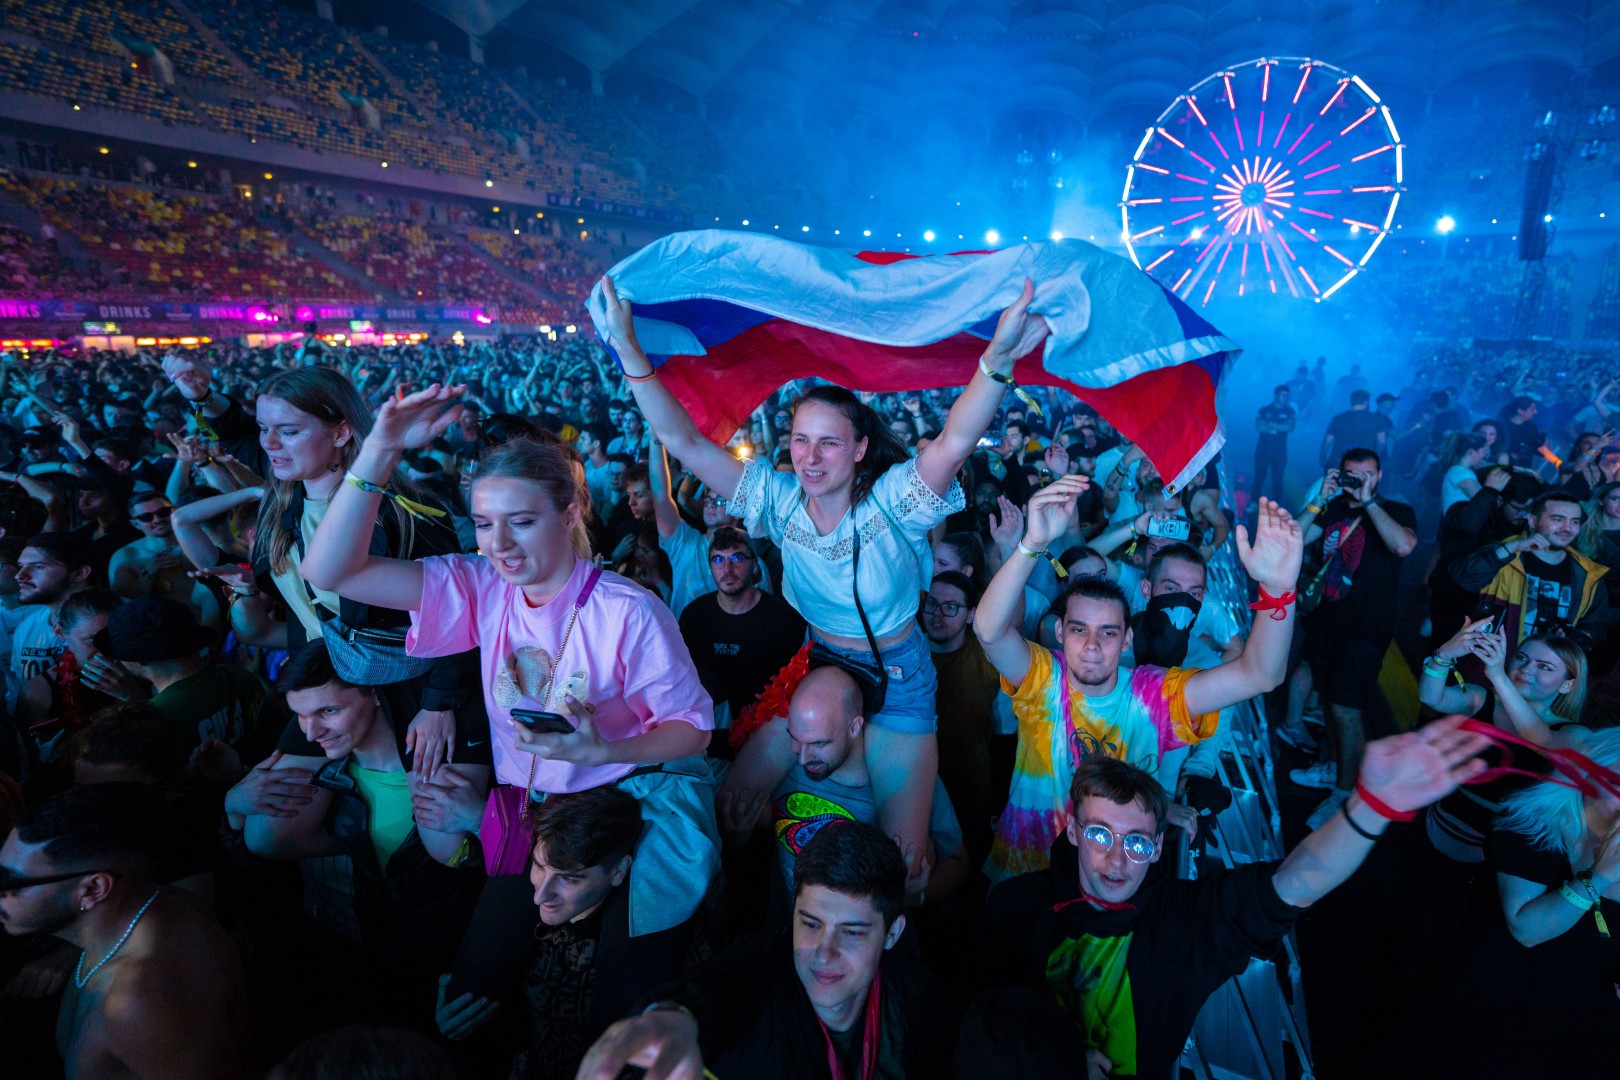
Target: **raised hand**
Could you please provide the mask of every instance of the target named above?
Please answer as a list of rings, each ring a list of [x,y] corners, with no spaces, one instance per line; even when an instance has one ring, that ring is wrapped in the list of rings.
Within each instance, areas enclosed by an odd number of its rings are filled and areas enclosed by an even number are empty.
[[[379,449],[394,451],[427,447],[461,417],[462,406],[453,403],[468,389],[465,385],[449,386],[434,383],[426,388],[403,397],[386,399],[378,411],[371,431],[365,441]]]
[[[1471,651],[1483,661],[1487,675],[1494,679],[1505,675],[1505,666],[1507,655],[1507,644],[1505,630],[1492,633],[1479,633],[1471,645]]]
[[[182,396],[194,402],[204,401],[210,396],[213,372],[211,363],[206,357],[193,353],[183,355],[170,353],[162,360],[162,369],[165,376],[178,389]]]
[[[610,347],[623,358],[626,351],[641,356],[641,350],[633,329],[632,303],[627,299],[621,298],[611,277],[603,276],[602,281],[604,305],[607,325],[598,329],[604,334]]]
[[[1319,495],[1319,502],[1324,505],[1338,495],[1342,489],[1339,480],[1339,470],[1335,468],[1326,471]]]
[[[1497,466],[1492,468],[1483,481],[1483,485],[1499,492],[1505,489],[1512,478],[1512,471],[1507,468]]]
[[[1043,342],[1050,332],[1050,328],[1043,316],[1031,313],[1029,309],[1034,297],[1034,284],[1026,277],[1021,296],[1002,312],[992,339],[984,354],[983,360],[987,366],[1003,374],[1009,373],[1017,360],[1027,355]]]
[[[1485,770],[1487,764],[1477,756],[1489,743],[1483,735],[1461,730],[1465,717],[1451,716],[1427,725],[1419,730],[1377,740],[1367,744],[1359,776],[1359,784],[1395,811],[1415,811],[1436,801]]]
[[[1298,579],[1303,549],[1303,537],[1299,525],[1281,505],[1267,497],[1258,501],[1256,527],[1252,543],[1246,526],[1239,524],[1236,530],[1236,542],[1240,560],[1251,578],[1273,595],[1279,595],[1293,589]]]
[[[999,515],[991,515],[988,522],[990,536],[1004,557],[1010,556],[1024,529],[1024,513],[1019,507],[1004,496],[998,496]]]
[[[1435,650],[1435,655],[1443,658],[1456,660],[1474,651],[1474,644],[1487,633],[1484,628],[1492,623],[1490,616],[1477,621],[1466,619],[1462,627],[1448,640]]]
[[[1079,496],[1090,487],[1090,480],[1083,476],[1073,475],[1060,477],[1031,497],[1025,512],[1025,544],[1032,550],[1040,552],[1065,533]]]
[[[1055,478],[1067,474],[1070,464],[1070,457],[1066,449],[1054,438],[1053,442],[1049,444],[1044,453],[1044,461]]]

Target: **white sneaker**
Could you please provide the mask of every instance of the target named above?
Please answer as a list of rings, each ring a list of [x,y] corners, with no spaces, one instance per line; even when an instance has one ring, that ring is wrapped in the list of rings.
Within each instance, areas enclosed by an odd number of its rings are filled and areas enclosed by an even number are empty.
[[[1335,762],[1322,761],[1307,768],[1290,770],[1289,777],[1293,783],[1302,787],[1318,789],[1331,789],[1336,785],[1337,771]]]
[[[1321,827],[1337,813],[1347,800],[1350,792],[1335,790],[1307,817],[1307,825],[1309,829],[1314,830]]]

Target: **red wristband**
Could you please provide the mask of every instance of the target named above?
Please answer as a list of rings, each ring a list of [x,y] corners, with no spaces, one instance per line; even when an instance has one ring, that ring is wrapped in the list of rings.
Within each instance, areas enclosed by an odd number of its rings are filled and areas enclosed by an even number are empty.
[[[1296,601],[1297,595],[1295,591],[1288,591],[1278,596],[1270,596],[1262,586],[1259,590],[1260,599],[1249,605],[1250,611],[1261,612],[1270,611],[1272,621],[1281,621],[1287,618],[1286,607]]]
[[[1415,819],[1417,811],[1398,811],[1391,807],[1376,796],[1372,795],[1362,783],[1358,781],[1354,789],[1355,793],[1370,810],[1389,821],[1409,822]]]

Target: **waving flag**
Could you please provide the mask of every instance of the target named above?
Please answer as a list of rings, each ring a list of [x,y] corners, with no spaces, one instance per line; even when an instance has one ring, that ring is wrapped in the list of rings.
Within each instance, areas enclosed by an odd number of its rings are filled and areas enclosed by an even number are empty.
[[[1036,282],[1032,310],[1045,317],[1053,330],[1043,347],[1020,361],[1013,374],[1020,383],[1061,387],[1085,401],[1143,450],[1177,491],[1220,449],[1225,437],[1215,406],[1219,378],[1239,347],[1127,260],[1083,242],[1067,240],[940,256],[836,250],[749,233],[705,230],[669,235],[625,259],[610,271],[620,296],[632,302],[636,336],[667,385],[710,439],[726,442],[773,390],[793,379],[815,376],[857,390],[892,392],[966,385],[1003,309],[1019,297],[1025,277]],[[606,323],[600,282],[586,304],[598,331]]]

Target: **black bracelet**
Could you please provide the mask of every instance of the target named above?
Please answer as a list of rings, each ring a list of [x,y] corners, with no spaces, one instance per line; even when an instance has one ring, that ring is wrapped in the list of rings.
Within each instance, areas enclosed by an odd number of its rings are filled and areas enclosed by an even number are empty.
[[[1350,814],[1348,800],[1340,806],[1341,813],[1348,824],[1358,835],[1371,842],[1376,842],[1380,834],[1371,833],[1356,823]]]

